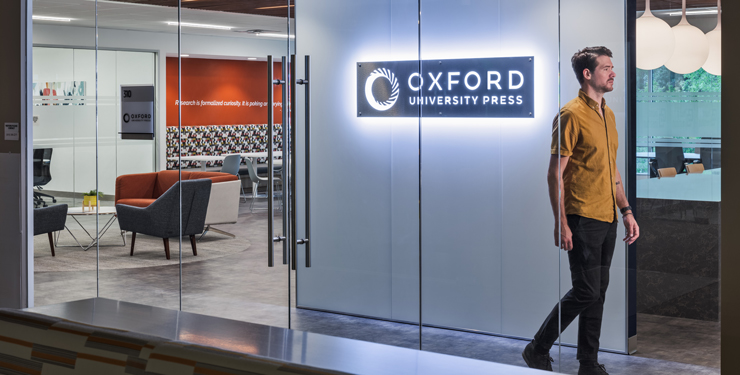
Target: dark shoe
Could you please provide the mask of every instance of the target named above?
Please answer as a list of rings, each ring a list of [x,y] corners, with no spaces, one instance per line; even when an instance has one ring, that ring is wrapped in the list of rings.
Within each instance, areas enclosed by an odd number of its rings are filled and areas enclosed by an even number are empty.
[[[593,366],[585,366],[581,365],[579,369],[578,375],[608,375],[603,364],[597,364]]]
[[[532,368],[549,371],[553,371],[552,366],[553,358],[548,355],[550,354],[540,354],[535,351],[534,343],[530,342],[525,348],[522,354],[523,359],[529,368]]]

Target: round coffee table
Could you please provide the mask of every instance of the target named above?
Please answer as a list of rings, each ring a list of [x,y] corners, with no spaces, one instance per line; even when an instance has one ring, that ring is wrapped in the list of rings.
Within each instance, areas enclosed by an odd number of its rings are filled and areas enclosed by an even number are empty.
[[[81,207],[70,207],[67,212],[67,215],[71,217],[78,225],[87,234],[91,241],[87,246],[83,245],[69,229],[65,225],[65,227],[77,244],[85,251],[97,244],[99,238],[101,238],[113,224],[117,220],[117,216],[115,207],[109,206],[102,206],[97,211],[95,207],[92,210]],[[94,214],[105,215],[109,215],[110,217],[102,228],[97,238],[91,235],[89,231],[83,226],[77,218],[77,216],[85,216],[96,215]],[[58,245],[58,240],[60,232],[57,232],[55,240],[55,247],[73,247],[76,245]],[[121,231],[121,237],[123,241],[123,245],[105,245],[108,246],[113,246],[122,247],[126,246],[125,231]]]

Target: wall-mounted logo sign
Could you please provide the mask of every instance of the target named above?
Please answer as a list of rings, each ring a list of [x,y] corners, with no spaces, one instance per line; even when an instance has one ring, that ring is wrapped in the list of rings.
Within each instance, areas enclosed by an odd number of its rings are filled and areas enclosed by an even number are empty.
[[[148,85],[146,86],[121,86],[121,130],[120,134],[122,139],[154,139],[154,86]]]
[[[518,117],[529,118],[534,117],[534,57],[494,58],[408,61],[372,62],[357,63],[357,117],[493,117],[513,118]]]

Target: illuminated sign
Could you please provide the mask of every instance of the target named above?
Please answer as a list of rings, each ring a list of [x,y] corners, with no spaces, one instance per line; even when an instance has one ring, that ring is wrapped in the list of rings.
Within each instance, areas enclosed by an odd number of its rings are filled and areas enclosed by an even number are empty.
[[[506,57],[498,58],[374,62],[362,62],[357,64],[357,117],[473,117],[530,118],[534,117],[534,57]]]

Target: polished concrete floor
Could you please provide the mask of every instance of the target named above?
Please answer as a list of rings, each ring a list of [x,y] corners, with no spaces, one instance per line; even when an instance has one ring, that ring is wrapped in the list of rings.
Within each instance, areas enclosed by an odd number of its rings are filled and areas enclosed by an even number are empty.
[[[267,215],[265,210],[249,211],[247,203],[241,203],[238,224],[217,226],[253,243],[247,250],[230,256],[182,265],[182,280],[177,262],[177,244],[173,242],[173,265],[169,266],[100,271],[35,273],[35,305],[39,306],[100,296],[107,298],[239,320],[385,344],[430,351],[520,366],[524,365],[520,354],[527,341],[486,335],[425,327],[420,336],[418,326],[287,307],[295,291],[288,286],[292,275],[281,261],[281,252],[276,250],[276,265],[267,268]],[[611,374],[719,374],[719,324],[643,315],[638,320],[638,352],[632,356],[601,352],[600,358]],[[552,351],[555,369],[573,375],[578,371],[574,348],[564,347]],[[128,251],[122,248],[101,247],[99,251]],[[94,228],[95,223],[89,219],[82,224]],[[182,251],[189,251],[189,244],[185,241]],[[182,306],[180,306],[180,283],[182,283]],[[114,236],[115,225],[107,236]],[[263,201],[257,204],[257,208],[266,206]],[[210,232],[207,236],[221,236]]]

